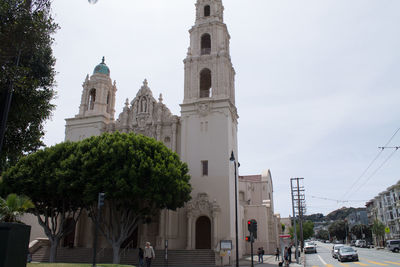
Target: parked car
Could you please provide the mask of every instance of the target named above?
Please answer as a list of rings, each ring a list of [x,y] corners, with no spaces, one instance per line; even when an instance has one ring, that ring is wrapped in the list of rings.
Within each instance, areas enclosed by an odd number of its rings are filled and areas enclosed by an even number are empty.
[[[350,245],[351,246],[355,246],[356,240],[351,240]]]
[[[367,244],[365,240],[356,240],[355,245],[357,247],[367,247]]]
[[[358,261],[359,259],[358,254],[356,249],[355,251],[352,247],[348,246],[343,246],[339,248],[337,255],[337,257],[340,262],[348,260],[349,261]]]
[[[305,242],[304,251],[306,253],[317,253],[316,244],[313,242],[307,242],[306,244]]]
[[[391,251],[394,252],[399,252],[400,248],[400,240],[388,240],[386,243],[386,248]]]
[[[339,249],[340,248],[344,246],[344,244],[337,244],[333,246],[332,251],[332,256],[333,258],[337,258],[338,253]]]

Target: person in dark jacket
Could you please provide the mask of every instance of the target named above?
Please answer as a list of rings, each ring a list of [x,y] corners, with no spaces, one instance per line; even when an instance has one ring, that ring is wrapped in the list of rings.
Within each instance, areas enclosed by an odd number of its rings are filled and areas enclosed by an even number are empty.
[[[139,247],[138,257],[139,261],[139,267],[144,267],[144,253],[143,249]]]
[[[278,260],[279,261],[280,256],[279,258],[280,252],[280,251],[278,247],[276,249],[275,257],[276,255],[275,260],[275,261]]]

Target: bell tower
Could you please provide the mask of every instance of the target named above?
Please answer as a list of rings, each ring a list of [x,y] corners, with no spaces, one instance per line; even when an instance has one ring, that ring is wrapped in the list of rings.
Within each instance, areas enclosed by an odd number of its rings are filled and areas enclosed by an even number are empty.
[[[191,103],[208,98],[229,100],[233,106],[235,103],[235,97],[234,82],[235,72],[231,60],[229,50],[229,44],[230,36],[226,25],[223,21],[223,12],[224,8],[221,0],[198,0],[196,4],[196,21],[194,26],[189,30],[190,36],[190,46],[188,50],[187,56],[184,61],[185,67],[185,80],[184,103]]]
[[[229,160],[232,150],[237,160],[237,123],[238,117],[235,105],[234,69],[232,65],[229,49],[230,36],[226,25],[223,20],[223,14],[224,8],[221,0],[197,0],[195,25],[189,30],[190,36],[190,45],[184,63],[184,98],[181,107],[181,159],[188,163],[193,188],[192,199],[205,194],[214,205],[219,207],[218,212],[212,212],[208,219],[212,222],[210,230],[212,234],[211,243],[212,248],[218,246],[219,240],[226,239],[235,240],[235,183],[234,166]],[[201,223],[194,213],[188,209],[188,234],[187,249],[195,249],[203,241],[198,238],[208,234],[199,228]]]
[[[91,76],[87,75],[85,80],[82,86],[83,88],[79,113],[74,118],[66,119],[66,140],[74,141],[78,141],[94,135],[99,135],[105,131],[107,125],[112,121],[114,121],[115,109],[115,96],[117,90],[115,80],[113,83],[110,77],[110,70],[105,63],[104,56],[101,63],[96,66]]]

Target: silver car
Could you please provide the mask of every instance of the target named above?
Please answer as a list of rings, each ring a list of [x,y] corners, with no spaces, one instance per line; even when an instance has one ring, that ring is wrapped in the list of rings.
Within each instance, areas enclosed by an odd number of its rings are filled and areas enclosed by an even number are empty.
[[[357,251],[352,248],[352,247],[347,246],[343,246],[339,248],[338,252],[337,257],[340,262],[345,261],[358,261],[359,259]]]
[[[344,244],[337,244],[333,246],[332,252],[332,256],[333,258],[337,258],[338,253],[339,249],[340,248],[344,246]]]

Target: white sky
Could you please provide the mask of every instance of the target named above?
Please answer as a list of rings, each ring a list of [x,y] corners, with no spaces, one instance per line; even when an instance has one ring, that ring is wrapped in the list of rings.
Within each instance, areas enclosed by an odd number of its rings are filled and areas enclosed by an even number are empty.
[[[378,147],[384,145],[400,126],[399,110],[400,90],[400,0],[320,0],[298,1],[276,0],[224,0],[225,20],[231,36],[231,58],[236,71],[236,95],[239,117],[239,157],[241,175],[259,174],[266,169],[271,169],[274,184],[275,212],[286,218],[291,212],[290,177],[304,177],[308,210],[308,214],[319,212],[326,213],[343,206],[363,206],[365,202],[399,180],[400,150],[373,177],[369,176],[392,151],[386,149],[347,196],[343,196],[379,152]],[[180,115],[179,105],[183,99],[183,63],[189,44],[189,29],[193,26],[195,18],[195,0],[103,0],[92,6],[85,0],[54,0],[53,6],[56,22],[62,27],[55,36],[54,52],[57,59],[57,107],[53,117],[46,125],[45,144],[50,145],[64,141],[65,118],[74,117],[78,112],[84,79],[104,57],[111,70],[111,78],[117,82],[116,114],[120,113],[126,98],[133,99],[146,77],[155,97],[162,93],[164,101],[174,114]],[[339,203],[318,198],[363,201]],[[400,145],[400,132],[392,140],[391,145]]]

